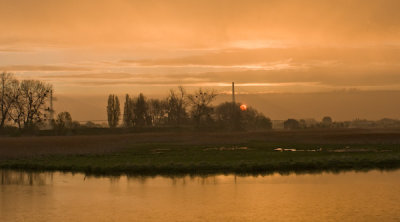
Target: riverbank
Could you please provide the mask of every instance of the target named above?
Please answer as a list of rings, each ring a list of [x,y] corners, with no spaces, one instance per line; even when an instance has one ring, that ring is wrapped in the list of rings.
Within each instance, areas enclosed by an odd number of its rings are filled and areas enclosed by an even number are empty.
[[[80,172],[91,174],[123,174],[146,175],[171,174],[209,174],[220,173],[259,174],[277,172],[285,173],[294,172],[355,170],[384,169],[394,169],[400,167],[400,132],[384,130],[377,131],[361,130],[327,130],[323,131],[277,131],[222,133],[152,133],[91,136],[37,137],[0,138],[1,145],[0,152],[0,168],[11,169]]]

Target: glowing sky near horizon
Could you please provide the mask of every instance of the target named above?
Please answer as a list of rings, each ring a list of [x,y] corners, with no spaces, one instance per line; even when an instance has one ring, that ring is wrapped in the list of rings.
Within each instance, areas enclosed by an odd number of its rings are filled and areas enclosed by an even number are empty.
[[[19,78],[36,78],[52,83],[58,92],[63,94],[86,93],[136,93],[142,91],[149,93],[164,93],[169,88],[179,85],[190,87],[215,87],[222,91],[229,89],[230,82],[234,81],[242,86],[241,92],[261,93],[270,92],[315,92],[348,89],[373,90],[400,90],[400,13],[400,2],[396,0],[347,1],[255,0],[238,1],[218,0],[189,1],[183,0],[154,1],[118,0],[114,1],[74,0],[53,1],[49,0],[34,1],[28,0],[0,0],[0,70],[12,72]]]

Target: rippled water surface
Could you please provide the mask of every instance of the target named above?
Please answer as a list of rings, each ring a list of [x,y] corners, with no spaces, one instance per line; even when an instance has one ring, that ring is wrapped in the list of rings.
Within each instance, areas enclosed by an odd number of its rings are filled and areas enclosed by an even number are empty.
[[[176,178],[158,177],[86,177],[82,174],[44,173],[33,173],[2,170],[0,174],[1,178],[0,193],[0,221],[192,221],[400,221],[400,171],[382,172],[378,171],[362,172],[349,172],[337,174],[328,173],[316,174],[290,175],[244,176],[222,175],[203,177],[180,177]]]

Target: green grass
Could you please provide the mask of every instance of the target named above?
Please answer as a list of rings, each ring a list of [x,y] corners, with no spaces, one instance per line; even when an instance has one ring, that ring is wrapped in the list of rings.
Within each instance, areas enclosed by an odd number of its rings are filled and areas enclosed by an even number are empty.
[[[328,171],[383,169],[392,169],[400,167],[400,144],[318,144],[296,143],[285,143],[258,141],[247,141],[242,143],[226,145],[220,144],[188,144],[177,142],[166,142],[154,143],[150,142],[131,144],[121,151],[100,154],[61,154],[5,159],[0,161],[0,168],[14,169],[83,172],[89,174],[134,174],[138,175],[177,174],[203,174],[226,173],[249,174],[263,174],[275,172],[287,173],[292,172],[305,172]],[[292,148],[304,150],[322,148],[322,152],[282,152],[272,151],[276,147]],[[226,150],[210,149],[222,147],[248,147],[248,150]],[[347,146],[356,152],[329,152],[333,150],[343,149]],[[386,152],[380,152],[384,150],[391,150]]]

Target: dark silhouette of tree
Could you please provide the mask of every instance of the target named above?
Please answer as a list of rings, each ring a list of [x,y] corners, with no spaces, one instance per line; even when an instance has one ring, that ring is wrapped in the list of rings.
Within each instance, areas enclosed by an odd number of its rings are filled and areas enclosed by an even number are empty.
[[[284,121],[284,129],[299,129],[300,127],[300,123],[295,119],[287,119],[289,120]]]
[[[9,114],[11,121],[12,119],[14,123],[17,124],[18,128],[21,129],[23,125],[24,118],[25,112],[25,104],[24,99],[20,93],[19,86],[18,87],[18,92],[16,97],[15,95],[15,101],[12,106],[11,112]]]
[[[246,130],[267,129],[272,129],[272,124],[271,120],[263,115],[253,108],[248,106],[246,110],[240,110],[240,103],[225,102],[218,105],[215,109],[215,114],[218,127],[235,130]]]
[[[299,128],[305,129],[306,127],[307,129],[307,124],[305,120],[306,119],[300,119],[299,122]]]
[[[327,116],[325,116],[324,118],[323,116],[322,122],[322,126],[327,128],[331,127],[333,122],[331,117]]]
[[[169,124],[177,126],[180,126],[187,118],[186,105],[187,107],[186,93],[185,89],[179,85],[177,93],[175,90],[171,89],[169,95],[166,100],[166,109],[168,121]]]
[[[272,127],[272,123],[270,119],[266,117],[261,113],[260,113],[255,109],[251,107],[247,107],[247,109],[242,111],[241,112],[241,117],[242,123],[243,128],[248,130],[255,129],[271,129]]]
[[[125,99],[124,110],[123,119],[123,123],[125,127],[132,127],[134,124],[134,119],[133,106],[134,104],[132,100],[129,96],[130,95],[126,94]]]
[[[262,114],[260,114],[256,116],[255,124],[255,128],[258,129],[272,129],[272,122],[270,118],[266,117]]]
[[[110,94],[108,100],[107,110],[108,122],[110,128],[114,128],[118,125],[120,114],[120,105],[118,97],[116,95]]]
[[[46,84],[40,81],[36,80],[24,80],[19,84],[19,88],[15,91],[18,92],[15,96],[12,108],[13,110],[10,115],[10,119],[14,120],[18,125],[20,129],[23,123],[24,128],[31,128],[36,127],[37,124],[43,122],[45,109],[45,105],[50,95],[50,91],[52,90],[52,86],[50,84]]]
[[[165,100],[154,99],[150,99],[148,102],[149,107],[149,111],[148,113],[150,117],[151,121],[151,124],[154,126],[160,125],[165,122],[164,121],[167,113],[167,101]]]
[[[200,89],[187,97],[190,105],[191,105],[191,116],[193,119],[197,127],[212,122],[212,117],[213,109],[211,106],[211,104],[215,99],[217,95],[214,91],[215,90],[204,90],[200,88]]]
[[[215,109],[216,121],[218,126],[226,129],[237,130],[243,129],[242,122],[240,104],[238,103],[226,102],[218,105]]]
[[[8,73],[4,72],[0,74],[0,128],[3,128],[7,119],[11,120],[11,116],[10,116],[13,108],[18,99],[20,93],[19,86],[19,81],[15,79],[11,73]]]
[[[62,112],[58,114],[56,119],[55,121],[55,125],[57,129],[68,129],[73,128],[73,123],[72,118],[69,112]]]
[[[140,127],[146,126],[157,125],[161,124],[161,123],[165,117],[166,113],[166,101],[162,101],[158,99],[153,99],[147,100],[145,96],[141,92],[138,97],[134,98],[130,98],[128,94],[126,96],[124,108],[124,126],[127,127],[137,126]]]
[[[134,125],[137,126],[141,127],[146,126],[151,124],[151,121],[149,117],[148,112],[149,107],[146,100],[145,96],[141,93],[139,95],[134,101],[133,111],[134,115]]]

